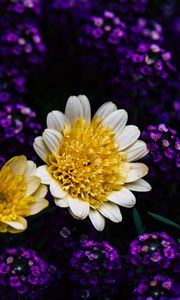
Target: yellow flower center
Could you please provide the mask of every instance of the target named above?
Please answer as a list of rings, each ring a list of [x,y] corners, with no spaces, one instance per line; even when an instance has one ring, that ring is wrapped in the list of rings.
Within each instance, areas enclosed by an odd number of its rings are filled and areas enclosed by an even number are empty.
[[[4,225],[1,222],[6,222],[13,221],[17,219],[17,216],[28,216],[29,214],[29,204],[33,202],[34,198],[32,196],[28,196],[28,198],[25,194],[27,186],[23,176],[18,175],[14,175],[12,171],[8,166],[5,166],[0,170],[0,230],[2,226],[4,229]]]
[[[125,153],[119,153],[118,146],[115,142],[115,134],[113,130],[100,124],[100,119],[95,117],[89,125],[84,119],[79,118],[71,130],[69,132],[65,126],[65,130],[62,133],[64,137],[63,141],[60,144],[58,154],[52,153],[48,156],[49,160],[48,171],[59,184],[63,190],[67,191],[74,198],[78,198],[89,203],[91,207],[98,208],[103,202],[107,201],[107,196],[114,190],[119,190],[124,183],[124,180],[127,175],[127,170],[124,163],[126,157]]]

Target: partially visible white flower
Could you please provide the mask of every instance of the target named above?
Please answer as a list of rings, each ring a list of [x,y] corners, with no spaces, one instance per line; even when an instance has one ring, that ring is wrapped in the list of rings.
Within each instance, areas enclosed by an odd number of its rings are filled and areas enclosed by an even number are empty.
[[[33,215],[38,213],[49,205],[48,201],[44,198],[47,193],[47,187],[41,184],[41,180],[36,174],[36,165],[33,161],[27,160],[25,156],[15,156],[5,164],[0,171],[0,232],[7,232],[16,233],[24,231],[27,227],[27,222],[25,217]]]
[[[116,105],[111,102],[104,103],[98,110],[92,120],[90,104],[86,96],[79,95],[78,97],[72,96],[68,99],[65,110],[65,114],[59,111],[53,111],[47,115],[47,127],[41,136],[36,138],[34,142],[34,149],[46,164],[37,169],[37,176],[41,177],[42,183],[50,185],[50,192],[54,197],[56,205],[60,207],[67,207],[72,215],[76,218],[80,219],[84,219],[88,216],[96,229],[100,231],[104,229],[105,223],[105,217],[115,222],[120,222],[122,217],[119,206],[128,207],[133,207],[136,201],[134,194],[130,191],[136,191],[145,192],[151,189],[150,185],[142,178],[149,172],[146,164],[136,162],[149,152],[144,141],[138,140],[140,133],[139,129],[135,126],[131,125],[126,125],[128,117],[126,111],[122,109],[117,109]]]

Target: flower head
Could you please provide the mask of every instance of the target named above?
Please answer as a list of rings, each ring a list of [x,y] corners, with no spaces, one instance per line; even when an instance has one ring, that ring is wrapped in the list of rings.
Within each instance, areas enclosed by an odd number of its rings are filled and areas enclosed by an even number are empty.
[[[176,284],[172,278],[159,274],[155,274],[157,275],[149,276],[145,275],[137,282],[133,292],[134,296],[132,299],[135,300],[153,300],[155,299],[166,300],[170,299],[177,300],[179,299],[176,288],[177,288]]]
[[[134,162],[145,156],[148,152],[146,144],[138,139],[140,132],[138,128],[132,125],[126,126],[127,119],[127,115],[126,111],[122,109],[118,110],[115,104],[108,102],[100,107],[91,122],[91,112],[89,100],[84,96],[73,97],[73,96],[68,99],[64,114],[58,111],[54,111],[48,114],[47,121],[47,127],[42,136],[35,139],[34,146],[35,150],[40,157],[45,161],[46,165],[39,167],[36,174],[41,178],[42,182],[50,185],[50,192],[54,196],[56,205],[63,207],[69,207],[71,215],[79,219],[84,219],[89,215],[90,219],[97,230],[103,230],[105,223],[104,216],[115,222],[119,222],[123,219],[118,205],[129,207],[135,206],[135,198],[133,194],[130,190],[141,191],[149,191],[150,187],[148,183],[140,178],[147,174],[148,170],[147,166],[141,163]]]
[[[27,248],[21,247],[16,248],[7,248],[0,256],[0,286],[2,291],[8,289],[9,292],[14,292],[20,295],[22,294],[28,296],[28,299],[36,299],[42,296],[43,293],[52,281],[56,271],[56,269],[51,266],[46,262],[39,257],[36,251]],[[32,297],[36,295],[36,298]]]
[[[0,40],[0,54],[6,57],[10,60],[11,59],[19,65],[24,68],[29,67],[34,64],[40,64],[42,63],[45,51],[45,46],[42,39],[39,29],[36,23],[31,22],[26,21],[17,24],[13,27],[8,27],[4,32]]]
[[[108,292],[108,294],[115,292],[120,284],[121,272],[121,268],[122,268],[120,256],[117,250],[113,247],[107,242],[95,242],[90,240],[81,245],[80,249],[74,252],[73,256],[71,260],[71,269],[72,267],[71,278],[77,283],[79,283],[80,287],[89,292],[89,296],[97,295],[97,293],[102,293]]]
[[[149,272],[160,271],[158,270],[162,269],[167,272],[176,273],[177,271],[178,262],[180,257],[180,251],[179,244],[165,232],[157,232],[153,233],[146,233],[139,236],[138,238],[131,242],[130,246],[130,250],[127,256],[127,262],[130,267],[130,275],[133,275],[140,267],[143,273],[145,270]]]
[[[27,222],[24,217],[36,214],[48,206],[48,201],[44,199],[47,193],[47,188],[39,183],[41,182],[40,178],[35,175],[36,171],[36,164],[32,161],[27,161],[26,156],[16,156],[10,160],[4,165],[0,171],[0,232],[7,232],[16,233],[24,231],[27,227]]]
[[[142,133],[142,138],[147,144],[149,150],[149,154],[146,161],[150,168],[150,171],[149,175],[152,176],[156,175],[157,176],[162,176],[166,179],[178,178],[180,173],[179,171],[180,165],[180,139],[176,130],[166,126],[165,124],[159,124],[157,125],[148,125],[146,129]]]
[[[11,0],[2,0],[2,7],[6,12],[7,13],[11,12],[12,13],[23,15],[24,14],[28,14],[26,15],[33,13],[31,14],[39,15],[41,11],[41,0],[15,0],[17,1]]]

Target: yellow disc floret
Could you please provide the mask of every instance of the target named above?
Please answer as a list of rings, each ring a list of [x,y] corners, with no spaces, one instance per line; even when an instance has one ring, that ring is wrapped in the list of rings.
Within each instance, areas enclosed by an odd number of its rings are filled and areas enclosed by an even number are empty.
[[[6,225],[2,223],[1,222],[7,222],[16,220],[18,216],[28,216],[29,214],[29,205],[34,201],[34,197],[30,196],[27,197],[25,193],[26,191],[26,183],[23,176],[19,175],[14,175],[12,171],[8,166],[4,166],[0,171],[0,230],[2,232],[6,232]]]
[[[118,151],[118,146],[115,142],[115,132],[110,128],[106,127],[101,124],[100,119],[95,117],[89,125],[84,119],[80,118],[78,119],[71,130],[67,131],[67,129],[62,132],[64,139],[60,144],[58,154],[52,153],[48,156],[49,161],[48,170],[55,180],[60,184],[61,188],[68,192],[73,198],[78,198],[89,203],[91,207],[98,208],[103,202],[107,201],[107,196],[113,191],[121,188],[127,175],[127,171],[125,165],[126,154]]]

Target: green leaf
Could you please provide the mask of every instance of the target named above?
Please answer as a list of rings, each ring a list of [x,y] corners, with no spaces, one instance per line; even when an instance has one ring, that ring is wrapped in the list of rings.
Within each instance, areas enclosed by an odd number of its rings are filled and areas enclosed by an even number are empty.
[[[168,219],[157,214],[156,214],[149,212],[147,213],[152,216],[154,218],[160,221],[169,225],[178,228],[176,229],[180,229],[180,225],[179,225],[171,220]]]
[[[137,230],[138,235],[144,233],[145,229],[142,224],[142,221],[139,213],[135,207],[133,210],[133,215],[134,221],[136,228],[136,232]]]

